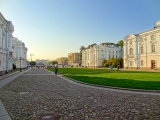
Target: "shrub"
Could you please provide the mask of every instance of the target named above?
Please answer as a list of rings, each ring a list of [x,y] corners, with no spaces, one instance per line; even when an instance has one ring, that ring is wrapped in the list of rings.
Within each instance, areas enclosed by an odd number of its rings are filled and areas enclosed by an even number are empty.
[[[16,68],[16,66],[13,62],[13,70],[17,69]]]

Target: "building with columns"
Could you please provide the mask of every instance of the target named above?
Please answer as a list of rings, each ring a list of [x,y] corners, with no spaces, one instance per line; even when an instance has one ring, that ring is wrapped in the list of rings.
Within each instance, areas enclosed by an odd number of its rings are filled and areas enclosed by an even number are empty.
[[[123,58],[123,48],[118,46],[110,45],[105,45],[99,44],[101,45],[96,45],[92,46],[88,49],[86,49],[82,50],[82,66],[87,67],[101,67],[103,59],[104,60],[108,60],[110,58]]]
[[[14,57],[14,52],[12,50],[12,34],[14,30],[14,26],[13,26],[11,21],[6,20],[0,12],[0,75],[3,75],[4,74],[12,71],[12,60],[15,56]]]
[[[72,66],[79,66],[80,62],[80,53],[69,53],[68,56],[68,65],[70,66],[74,65]]]
[[[56,61],[59,63],[57,64],[67,65],[68,63],[68,58],[66,57],[59,57],[61,58],[57,58]]]
[[[25,69],[27,66],[27,53],[28,49],[26,48],[24,43],[16,38],[17,37],[13,37],[12,40],[12,48],[14,52],[16,55],[16,57],[13,61],[14,65],[15,64],[17,68]]]
[[[127,35],[124,39],[124,68],[139,69],[160,69],[160,61],[159,63],[160,57],[160,21],[157,21],[156,24],[156,26],[151,29],[147,30],[143,32],[141,32],[137,34],[131,34]]]
[[[19,52],[21,55],[21,57],[25,59],[25,58],[27,58],[22,56],[26,56],[27,52],[27,48],[26,50],[24,43],[21,44],[21,46],[17,46],[21,48],[16,51],[15,48],[16,50],[16,46],[14,44],[14,39],[12,35],[12,34],[14,30],[14,26],[13,26],[11,21],[6,20],[0,12],[0,75],[3,75],[7,73],[12,72],[12,67],[13,63],[16,63],[16,59],[17,61],[19,56],[17,56]],[[24,50],[23,53],[20,49]],[[23,66],[23,62],[22,60],[22,64]],[[24,52],[25,50],[25,54]]]

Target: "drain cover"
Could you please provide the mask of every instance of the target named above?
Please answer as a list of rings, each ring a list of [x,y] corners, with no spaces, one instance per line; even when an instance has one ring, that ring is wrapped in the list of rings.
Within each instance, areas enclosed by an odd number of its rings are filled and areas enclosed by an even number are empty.
[[[19,94],[21,95],[30,93],[28,92],[20,92]]]
[[[50,115],[45,115],[47,116],[43,116],[41,120],[54,120],[56,118],[54,116]]]

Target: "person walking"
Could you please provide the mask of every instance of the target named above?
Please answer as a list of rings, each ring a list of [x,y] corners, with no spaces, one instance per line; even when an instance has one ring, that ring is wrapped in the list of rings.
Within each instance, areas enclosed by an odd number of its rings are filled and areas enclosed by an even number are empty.
[[[57,75],[58,71],[58,65],[56,63],[54,67],[55,67],[55,75]]]

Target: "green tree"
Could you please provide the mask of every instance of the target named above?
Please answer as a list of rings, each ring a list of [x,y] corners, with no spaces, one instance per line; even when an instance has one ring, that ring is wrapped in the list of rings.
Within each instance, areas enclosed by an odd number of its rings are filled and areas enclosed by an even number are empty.
[[[16,66],[13,62],[12,67],[14,71],[16,68]]]
[[[80,66],[82,62],[82,51],[86,49],[84,48],[86,47],[82,46],[80,48]]]
[[[48,61],[48,64],[53,64],[53,61],[55,60],[52,60]]]
[[[55,65],[53,64],[58,64],[58,62],[57,61],[53,61],[53,63],[51,64]]]
[[[36,65],[36,62],[35,61],[31,61],[30,64],[32,66]]]
[[[116,45],[117,46],[119,46],[123,47],[124,43],[123,44],[123,40],[120,40]]]

